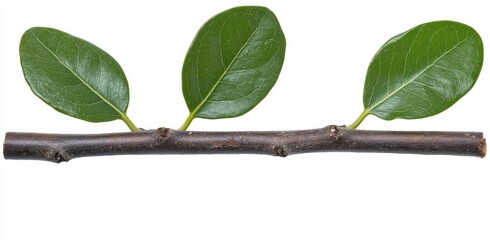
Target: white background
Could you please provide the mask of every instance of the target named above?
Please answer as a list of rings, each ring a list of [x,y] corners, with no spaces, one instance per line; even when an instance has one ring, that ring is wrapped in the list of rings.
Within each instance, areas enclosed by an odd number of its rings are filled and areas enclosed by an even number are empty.
[[[75,159],[67,163],[59,164],[37,161],[0,161],[1,177],[1,240],[34,239],[371,239],[490,239],[490,160],[468,157],[338,153],[293,155],[286,158],[253,155],[141,156],[123,156]],[[91,133],[128,131],[122,121],[97,124],[85,122],[59,114],[33,95],[24,80],[19,62],[18,45],[23,32],[33,26],[54,27],[90,41],[110,53],[123,67],[130,83],[131,99],[128,114],[138,127],[153,128],[162,126],[178,128],[186,118],[187,110],[180,89],[181,65],[188,47],[200,26],[210,17],[231,7],[242,5],[264,5],[275,12],[286,35],[287,47],[285,65],[276,86],[258,107],[240,118],[213,121],[196,119],[189,128],[193,130],[285,130],[315,128],[331,124],[350,124],[362,110],[362,92],[365,72],[372,56],[387,39],[423,22],[446,19],[464,22],[479,32],[486,46],[490,46],[489,9],[485,1],[265,1],[120,1],[98,0],[70,1],[2,0],[0,4],[0,60],[1,134],[10,131],[68,133]],[[481,131],[490,134],[488,107],[489,99],[489,66],[487,62],[474,89],[446,112],[427,119],[383,121],[370,115],[359,128],[367,129]]]

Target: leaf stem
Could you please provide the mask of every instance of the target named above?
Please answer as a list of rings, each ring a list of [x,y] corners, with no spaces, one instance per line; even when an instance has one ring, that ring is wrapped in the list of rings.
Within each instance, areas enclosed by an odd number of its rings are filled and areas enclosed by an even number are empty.
[[[121,120],[124,121],[129,128],[132,132],[136,132],[139,131],[139,128],[135,126],[135,125],[125,113],[121,113]]]
[[[365,109],[354,122],[346,127],[346,128],[351,129],[356,129],[362,122],[370,113],[370,111],[366,109]]]
[[[188,128],[192,121],[195,117],[194,112],[191,112],[183,124],[179,129],[180,131],[184,131]]]

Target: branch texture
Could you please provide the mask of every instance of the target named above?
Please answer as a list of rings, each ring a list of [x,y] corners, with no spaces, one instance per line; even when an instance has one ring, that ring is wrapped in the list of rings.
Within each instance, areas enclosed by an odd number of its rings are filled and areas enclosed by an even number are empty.
[[[289,131],[239,132],[214,132],[180,131],[167,128],[161,128],[153,130],[143,130],[136,132],[101,134],[56,134],[22,133],[7,132],[4,144],[4,158],[9,159],[29,159],[44,160],[59,163],[80,157],[129,154],[264,154],[285,157],[293,154],[315,152],[371,152],[454,155],[484,157],[486,153],[486,143],[482,132],[431,132],[421,131],[417,132],[356,130],[334,125],[330,125],[324,128],[307,130]]]

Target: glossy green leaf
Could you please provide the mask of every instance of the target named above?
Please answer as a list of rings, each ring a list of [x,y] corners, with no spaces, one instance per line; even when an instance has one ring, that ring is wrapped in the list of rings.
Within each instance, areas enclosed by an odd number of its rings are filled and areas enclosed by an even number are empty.
[[[129,92],[127,80],[120,65],[106,52],[94,45],[84,40],[55,29],[39,27],[35,27],[26,31],[22,37],[20,45],[20,59],[25,78],[34,94],[59,112],[84,120],[92,122],[100,122],[123,119],[133,131],[137,129],[125,115],[129,100]]]
[[[437,21],[420,25],[394,37],[384,44],[374,57],[368,69],[367,76],[365,81],[363,102],[365,110],[358,120],[351,126],[356,127],[365,116],[372,114],[386,120],[399,118],[406,119],[422,118],[438,114],[451,106],[468,92],[476,82],[483,64],[483,44],[481,38],[475,30],[468,26],[460,23],[448,21]]]
[[[182,75],[183,81],[183,94],[190,113],[188,118],[181,129],[186,129],[194,117],[210,119],[227,118],[239,116],[249,111],[261,101],[268,93],[276,82],[283,64],[286,44],[284,35],[276,17],[269,9],[262,7],[236,7],[223,12],[213,17],[202,26],[189,49],[184,62]]]

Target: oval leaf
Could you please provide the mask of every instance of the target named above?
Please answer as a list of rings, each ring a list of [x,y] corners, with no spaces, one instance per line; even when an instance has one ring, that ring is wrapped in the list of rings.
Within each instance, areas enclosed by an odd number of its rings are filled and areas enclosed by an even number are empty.
[[[468,26],[460,23],[448,21],[438,21],[420,25],[394,37],[384,44],[374,57],[369,67],[365,81],[363,102],[365,108],[364,115],[373,114],[383,119],[388,120],[397,118],[410,119],[423,118],[437,114],[449,108],[472,88],[477,79],[483,64],[483,46],[481,38],[475,30]]]
[[[268,93],[276,82],[283,64],[286,44],[284,35],[276,17],[269,9],[262,7],[237,7],[223,12],[210,19],[201,27],[188,51],[183,67],[183,94],[190,113],[188,120],[197,117],[211,119],[235,117],[244,114],[258,104]]]
[[[92,122],[101,122],[122,119],[127,121],[125,113],[129,103],[129,92],[127,80],[119,64],[107,53],[91,43],[56,29],[37,27],[26,31],[22,37],[20,45],[20,59],[25,78],[34,94],[59,112],[84,120]]]

